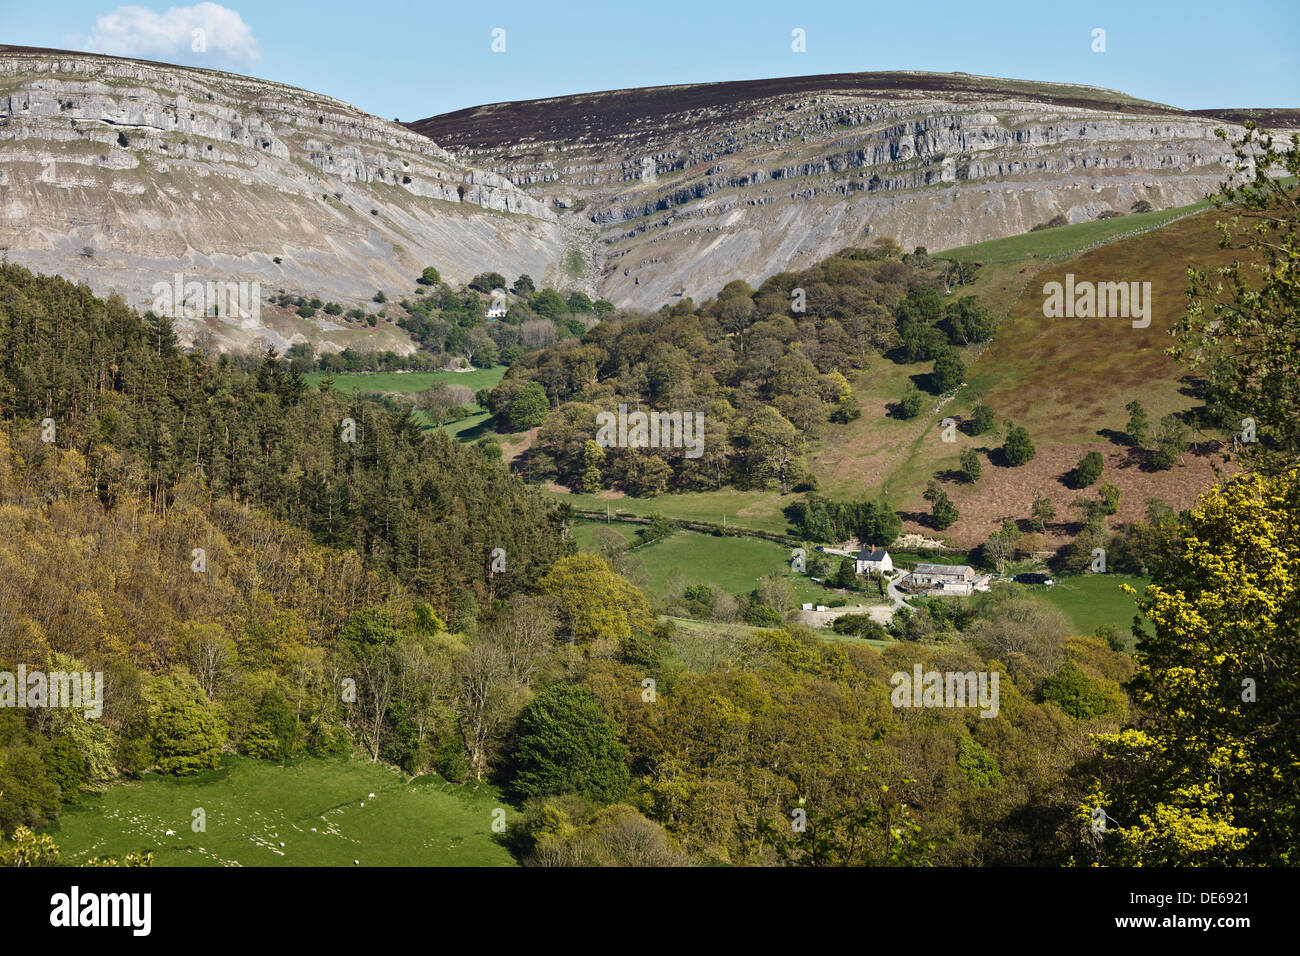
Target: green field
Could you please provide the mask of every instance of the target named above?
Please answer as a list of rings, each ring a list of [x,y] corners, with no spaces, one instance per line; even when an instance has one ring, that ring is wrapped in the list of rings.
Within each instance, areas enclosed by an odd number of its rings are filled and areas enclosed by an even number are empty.
[[[491,431],[490,424],[492,417],[492,413],[485,410],[455,421],[448,422],[442,426],[444,432],[453,437],[462,437],[467,441],[471,441]]]
[[[633,552],[645,565],[650,593],[657,597],[664,595],[669,576],[675,571],[681,571],[686,584],[704,583],[733,594],[748,593],[754,589],[759,577],[775,573],[788,576],[800,602],[824,603],[841,597],[852,603],[874,603],[879,595],[855,592],[851,595],[821,586],[803,574],[790,573],[791,549],[763,539],[705,534],[689,531],[676,531],[669,535],[648,544],[637,546]],[[573,536],[580,550],[591,550],[593,535],[598,528],[607,527],[621,535],[633,545],[637,544],[636,530],[643,526],[627,523],[580,520],[574,523]]]
[[[644,561],[649,577],[651,591],[662,595],[669,575],[675,568],[683,572],[688,583],[705,582],[732,593],[747,593],[755,588],[759,577],[789,570],[790,549],[762,539],[716,536],[686,531],[679,531],[636,549],[635,554]]]
[[[624,522],[608,522],[583,519],[573,521],[572,530],[572,536],[580,551],[591,551],[593,537],[598,528],[607,528],[621,535],[630,543],[637,543],[636,531],[643,526]]]
[[[1128,584],[1140,594],[1150,579],[1135,576],[1109,573],[1072,576],[1061,579],[1053,587],[1033,586],[1026,588],[1062,610],[1073,622],[1079,634],[1090,635],[1101,625],[1116,625],[1125,631],[1129,630],[1137,610],[1133,597],[1120,590],[1120,584]]]
[[[156,866],[352,866],[355,859],[363,866],[513,866],[514,860],[492,832],[493,810],[501,807],[509,818],[514,813],[495,788],[485,785],[455,786],[432,774],[408,782],[398,770],[355,757],[308,758],[281,764],[228,755],[219,769],[186,779],[149,774],[138,780],[115,784],[103,794],[84,797],[66,808],[47,831],[59,846],[65,863],[80,864],[90,857],[152,851]],[[206,815],[206,832],[192,831],[192,811],[201,808]]]
[[[420,392],[437,381],[467,386],[476,392],[484,388],[493,389],[504,376],[508,366],[496,366],[489,369],[476,369],[466,372],[437,371],[425,372],[378,372],[336,373],[331,376],[334,389],[347,394],[361,392],[408,395]],[[476,403],[470,403],[474,413],[464,418],[445,423],[442,427],[449,435],[469,441],[481,437],[488,429],[491,413]],[[327,377],[327,373],[310,373],[302,377],[309,385],[316,386]],[[414,416],[428,427],[435,427],[423,411],[417,411]]]
[[[756,491],[725,490],[704,492],[670,493],[651,498],[617,497],[612,498],[546,489],[546,493],[578,510],[616,513],[621,512],[638,516],[662,515],[666,517],[787,534],[790,530],[789,523],[782,513],[782,509],[791,502],[802,499],[803,495],[789,494],[783,496],[776,490]]]
[[[1153,228],[1185,214],[1210,208],[1212,203],[1207,199],[1190,205],[1145,213],[1125,215],[1117,218],[1084,222],[959,247],[932,254],[937,258],[988,261],[1009,261],[1023,259],[1035,254],[1040,258],[1053,258],[1071,254],[1098,243],[1106,242],[1133,231]]]
[[[309,385],[316,386],[327,377],[332,378],[335,390],[351,394],[357,391],[406,394],[422,391],[436,381],[464,385],[475,391],[484,388],[493,388],[501,381],[507,369],[505,365],[486,369],[476,369],[466,372],[443,371],[388,372],[308,373],[302,377]]]

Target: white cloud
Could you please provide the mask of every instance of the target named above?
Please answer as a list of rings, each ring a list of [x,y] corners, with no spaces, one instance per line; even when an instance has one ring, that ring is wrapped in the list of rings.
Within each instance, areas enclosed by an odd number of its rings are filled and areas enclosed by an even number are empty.
[[[172,7],[161,13],[139,6],[123,6],[98,18],[90,34],[71,36],[69,45],[90,52],[219,68],[248,69],[260,59],[257,41],[238,12],[213,2],[202,2],[186,7]]]

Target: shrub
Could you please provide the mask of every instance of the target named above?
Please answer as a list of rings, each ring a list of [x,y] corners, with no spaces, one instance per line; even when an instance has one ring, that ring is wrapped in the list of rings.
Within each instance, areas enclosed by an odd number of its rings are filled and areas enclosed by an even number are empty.
[[[152,749],[159,772],[187,775],[217,767],[226,737],[225,724],[195,682],[184,684],[170,677],[161,677],[146,690]]]
[[[1090,451],[1082,457],[1070,474],[1071,480],[1075,487],[1083,488],[1092,484],[1100,478],[1103,470],[1103,459],[1097,451]]]
[[[1047,222],[1039,224],[1033,227],[1030,231],[1039,231],[1068,225],[1068,221],[1064,215],[1058,214]]]
[[[776,626],[782,623],[781,615],[774,609],[768,606],[760,604],[750,604],[743,609],[740,614],[742,621],[753,626],[765,627]]]
[[[1034,458],[1036,454],[1036,450],[1031,440],[1028,432],[1025,428],[1008,423],[1008,433],[1002,449],[1005,460],[1008,465],[1015,467],[1021,466]]]
[[[959,517],[958,510],[946,492],[942,491],[935,482],[931,480],[923,497],[932,504],[932,525],[939,530],[944,530],[952,525]]]
[[[914,419],[920,414],[924,401],[923,395],[914,386],[908,390],[897,404],[897,417],[907,420]]]
[[[980,403],[974,410],[968,426],[969,435],[976,436],[989,432],[993,426],[995,418],[995,412],[988,406]]]
[[[888,639],[890,635],[885,627],[871,618],[869,614],[846,614],[837,618],[831,625],[831,629],[834,633],[860,637],[866,639],[876,639],[881,640]]]
[[[940,392],[945,392],[956,388],[962,384],[966,373],[965,366],[956,350],[950,349],[939,355],[935,362],[933,372],[933,380],[936,390]]]
[[[1121,690],[1115,682],[1089,677],[1072,662],[1067,662],[1059,670],[1044,681],[1043,690],[1044,700],[1053,702],[1064,712],[1077,719],[1085,720],[1103,716],[1123,716],[1128,710]]]
[[[850,394],[839,400],[830,415],[830,420],[835,423],[846,424],[857,419],[861,416],[861,406],[854,396]]]
[[[601,804],[614,803],[626,790],[631,779],[626,763],[627,750],[618,739],[618,728],[604,713],[593,695],[587,690],[567,685],[555,685],[541,692],[522,711],[519,718],[513,789],[523,798],[573,792]]]

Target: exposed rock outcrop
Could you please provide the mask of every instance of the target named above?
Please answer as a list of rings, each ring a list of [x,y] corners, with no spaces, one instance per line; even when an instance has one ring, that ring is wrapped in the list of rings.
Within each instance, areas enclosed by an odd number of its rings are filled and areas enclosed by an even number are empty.
[[[1225,120],[1090,87],[992,79],[961,74],[875,73],[629,90],[477,107],[410,124],[468,162],[491,167],[543,202],[599,231],[599,288],[616,304],[654,308],[678,292],[705,297],[736,276],[756,283],[776,271],[801,267],[871,234],[937,250],[1024,232],[1061,214],[1074,223],[1128,210],[1140,199],[1159,209],[1201,200],[1229,175],[1232,148],[1213,134]]]
[[[199,281],[259,281],[264,295],[280,289],[351,303],[364,303],[379,289],[409,293],[420,270],[431,263],[453,282],[487,269],[542,277],[563,268],[567,236],[551,205],[519,189],[503,175],[466,165],[427,138],[323,95],[225,73],[101,56],[0,47],[0,245],[12,262],[88,281],[98,294],[117,292],[133,306],[149,307],[153,284],[180,271]],[[243,329],[226,343],[253,342],[257,329]],[[180,323],[182,339],[194,335],[194,323]]]

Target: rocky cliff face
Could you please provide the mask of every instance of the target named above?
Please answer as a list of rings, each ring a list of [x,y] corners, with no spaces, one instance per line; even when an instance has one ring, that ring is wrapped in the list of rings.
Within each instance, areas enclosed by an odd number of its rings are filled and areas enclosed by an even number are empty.
[[[842,247],[879,235],[937,250],[1024,232],[1061,214],[1073,223],[1129,210],[1139,199],[1161,208],[1198,201],[1225,179],[1232,159],[1230,147],[1213,135],[1231,117],[1197,114],[1095,88],[921,73],[880,73],[631,90],[479,107],[410,124],[466,161],[491,168],[591,232],[591,265],[602,293],[617,304],[656,307],[676,295],[707,296],[734,277],[756,282],[782,269],[801,268]]]
[[[230,74],[85,54],[0,47],[0,245],[12,262],[86,281],[100,294],[118,292],[132,305],[148,308],[154,284],[182,271],[188,281],[259,281],[264,296],[279,289],[350,303],[367,302],[378,289],[408,293],[421,269],[432,263],[454,282],[488,269],[538,278],[561,272],[568,243],[551,205],[519,189],[501,174],[470,167],[425,137],[323,95]],[[230,323],[220,340],[226,346],[283,340],[246,323]],[[197,322],[179,326],[183,340],[194,336]]]
[[[367,303],[376,290],[407,293],[422,267],[433,264],[454,282],[488,269],[599,294],[621,305],[654,308],[680,294],[705,297],[736,276],[757,281],[878,235],[935,250],[1029,230],[1059,214],[1077,223],[1146,199],[1158,208],[1196,201],[1224,179],[1231,153],[1212,130],[1252,113],[1195,114],[1093,88],[919,73],[857,74],[630,90],[480,107],[403,126],[304,90],[225,73],[78,53],[0,46],[0,250],[14,262],[88,281],[99,294],[118,292],[132,305],[149,308],[157,282],[259,281],[264,296],[282,289],[351,305]],[[256,322],[182,321],[177,328],[187,342],[206,327],[224,347],[333,337],[339,330],[324,319],[296,324],[281,316],[276,328]],[[394,329],[381,347],[410,347]]]

